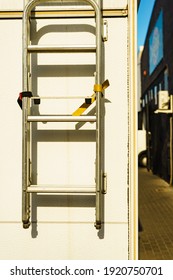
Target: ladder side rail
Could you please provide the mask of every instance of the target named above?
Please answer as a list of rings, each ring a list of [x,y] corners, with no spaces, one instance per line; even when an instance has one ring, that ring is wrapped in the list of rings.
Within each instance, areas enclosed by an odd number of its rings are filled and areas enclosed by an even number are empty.
[[[102,164],[102,148],[101,150],[102,144],[101,138],[102,136],[102,127],[101,123],[102,119],[101,112],[101,104],[102,92],[97,90],[95,93],[96,95],[96,220],[95,225],[96,229],[101,229],[102,215],[102,202],[101,204],[102,198],[102,172],[101,168]],[[96,13],[96,69],[95,84],[97,85],[101,85],[102,81],[101,80],[101,71],[102,47],[102,43],[101,22],[101,10],[99,6],[98,9]]]
[[[30,101],[28,97],[27,96],[23,96],[22,101],[22,216],[23,226],[24,228],[28,228],[30,224],[30,195],[27,191],[28,186],[30,183],[30,128],[30,123],[28,123],[28,115],[30,108]],[[30,55],[27,50],[27,45],[29,44],[30,40],[30,27],[29,22],[24,16],[23,21],[23,28],[22,32],[23,42],[23,51],[22,55],[23,61],[23,92],[28,92],[30,89],[29,72],[30,74]]]

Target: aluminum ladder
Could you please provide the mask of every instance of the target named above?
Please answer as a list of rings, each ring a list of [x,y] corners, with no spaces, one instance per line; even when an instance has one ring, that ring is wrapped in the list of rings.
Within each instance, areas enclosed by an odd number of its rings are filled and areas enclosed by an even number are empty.
[[[69,45],[63,46],[48,46],[30,45],[30,30],[31,26],[30,19],[32,10],[39,4],[49,3],[48,4],[61,2],[61,0],[30,0],[25,6],[23,14],[23,78],[22,104],[22,216],[23,228],[29,228],[30,224],[30,207],[31,193],[54,193],[59,194],[63,193],[68,194],[95,194],[96,198],[95,203],[96,214],[95,221],[95,225],[96,229],[101,229],[102,219],[102,195],[104,192],[103,181],[104,173],[101,166],[102,149],[101,148],[102,133],[103,133],[101,125],[101,100],[103,97],[103,91],[105,87],[102,83],[101,78],[102,36],[101,28],[102,22],[101,9],[95,0],[84,0],[80,1],[90,5],[95,12],[96,44],[91,46],[73,46]],[[31,122],[96,122],[96,163],[95,186],[92,188],[86,186],[79,188],[75,186],[71,188],[59,186],[50,186],[32,185],[32,175],[30,174],[31,164],[30,154],[31,150],[30,136]],[[35,116],[31,115],[31,106],[32,92],[30,80],[30,73],[31,71],[30,60],[32,53],[54,53],[95,52],[96,64],[95,84],[94,87],[96,106],[96,114],[92,116],[74,114],[70,116],[46,116]],[[76,2],[71,0],[63,0],[63,2]]]

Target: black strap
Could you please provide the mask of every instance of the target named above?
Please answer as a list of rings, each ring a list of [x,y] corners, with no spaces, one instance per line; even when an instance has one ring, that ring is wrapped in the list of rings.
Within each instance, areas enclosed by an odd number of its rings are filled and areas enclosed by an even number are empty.
[[[33,93],[29,91],[25,91],[21,93],[22,95],[22,99],[23,97],[27,97],[31,98],[33,95],[31,94]]]

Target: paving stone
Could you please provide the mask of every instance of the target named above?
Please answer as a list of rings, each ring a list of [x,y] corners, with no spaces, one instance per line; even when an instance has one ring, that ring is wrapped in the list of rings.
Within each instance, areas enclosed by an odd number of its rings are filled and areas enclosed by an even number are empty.
[[[168,183],[156,176],[149,172],[144,168],[139,168],[139,215],[140,225],[141,231],[139,231],[139,260],[173,260],[173,187],[170,187]]]

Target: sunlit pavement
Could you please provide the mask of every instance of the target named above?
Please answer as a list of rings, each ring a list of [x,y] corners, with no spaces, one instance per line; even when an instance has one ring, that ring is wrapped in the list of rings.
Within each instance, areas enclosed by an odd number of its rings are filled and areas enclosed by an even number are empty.
[[[139,168],[139,195],[138,193],[139,201],[139,260],[173,260],[173,187],[170,187],[168,183],[156,176],[149,172],[144,168]]]

